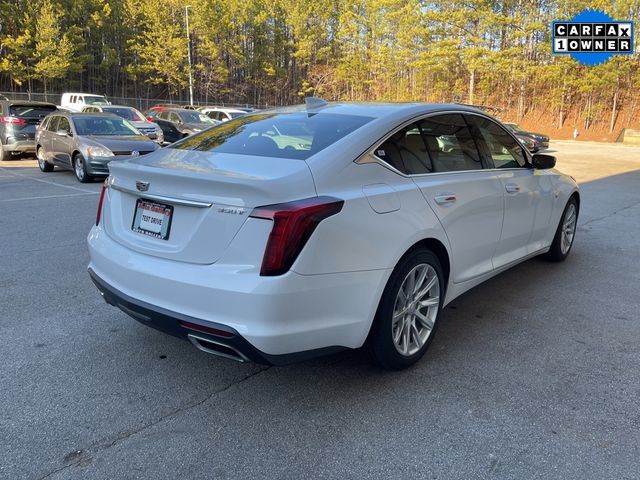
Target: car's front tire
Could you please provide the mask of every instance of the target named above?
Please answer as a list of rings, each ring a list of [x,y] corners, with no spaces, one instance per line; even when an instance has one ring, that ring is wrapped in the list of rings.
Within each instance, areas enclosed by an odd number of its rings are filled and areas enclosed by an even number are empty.
[[[433,338],[442,307],[446,287],[440,261],[434,253],[426,249],[417,249],[406,255],[398,264],[389,278],[377,311],[367,343],[368,348],[376,362],[384,368],[393,369],[403,369],[417,362],[425,353]]]
[[[572,247],[575,236],[579,211],[578,203],[574,195],[567,202],[555,234],[554,239],[548,252],[544,256],[545,259],[556,262],[564,261],[569,254]]]
[[[44,154],[42,150],[42,147],[39,146],[36,151],[36,155],[38,163],[39,169],[43,172],[47,173],[53,171],[54,167],[53,165],[47,162],[44,158]]]
[[[89,183],[93,182],[94,178],[93,176],[87,173],[86,163],[84,158],[81,154],[77,153],[73,158],[73,168],[77,179],[82,183]]]

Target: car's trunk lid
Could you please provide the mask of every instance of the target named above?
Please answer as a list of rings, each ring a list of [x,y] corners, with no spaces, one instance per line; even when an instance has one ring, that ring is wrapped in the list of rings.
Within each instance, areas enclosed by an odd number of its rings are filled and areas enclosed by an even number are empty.
[[[136,251],[169,259],[193,263],[208,264],[216,262],[224,252],[254,207],[316,196],[314,183],[306,162],[300,160],[204,152],[167,148],[132,161],[113,162],[109,165],[112,185],[109,192],[109,203],[104,216],[107,233],[121,243]],[[170,226],[167,239],[156,238],[134,230],[134,216],[138,210],[137,201],[142,198],[172,207]]]

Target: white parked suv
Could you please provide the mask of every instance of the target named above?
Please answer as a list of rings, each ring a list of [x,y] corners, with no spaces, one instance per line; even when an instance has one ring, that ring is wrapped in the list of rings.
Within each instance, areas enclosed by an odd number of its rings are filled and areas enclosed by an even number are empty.
[[[224,122],[246,115],[249,111],[241,109],[222,107],[203,107],[199,109],[201,113],[205,114],[212,119],[217,121]]]
[[[62,94],[60,106],[62,108],[70,111],[81,112],[83,107],[91,105],[109,105],[110,103],[104,96],[84,93],[78,93],[68,92]]]
[[[580,204],[578,186],[572,178],[555,170],[555,157],[530,153],[501,123],[477,109],[458,105],[420,104],[329,104],[315,100],[307,107],[273,110],[267,115],[252,115],[203,131],[144,157],[110,164],[110,176],[103,187],[96,224],[89,233],[90,275],[106,300],[142,323],[191,341],[199,350],[241,361],[282,364],[344,349],[367,347],[383,367],[401,369],[419,360],[431,342],[443,307],[468,289],[525,260],[541,254],[553,261],[565,260],[572,246]]]

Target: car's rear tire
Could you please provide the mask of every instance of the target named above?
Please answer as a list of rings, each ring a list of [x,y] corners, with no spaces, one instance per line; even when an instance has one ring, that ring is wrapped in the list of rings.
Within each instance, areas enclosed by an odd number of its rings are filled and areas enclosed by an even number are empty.
[[[77,179],[82,183],[89,183],[93,182],[94,178],[93,176],[88,174],[87,172],[85,160],[81,154],[78,153],[73,156],[73,169]]]
[[[42,151],[42,147],[39,146],[36,151],[36,158],[37,156],[38,165],[41,171],[46,173],[51,172],[53,171],[54,167],[55,166],[49,163],[44,159],[44,155]]]
[[[406,368],[418,361],[425,353],[433,338],[442,307],[446,287],[442,268],[438,257],[428,249],[417,249],[404,256],[392,273],[384,290],[366,345],[376,363],[384,368],[393,369],[401,369]]]
[[[564,210],[558,226],[550,250],[542,256],[547,260],[557,262],[564,261],[570,253],[575,236],[579,211],[578,202],[573,195],[567,203]]]

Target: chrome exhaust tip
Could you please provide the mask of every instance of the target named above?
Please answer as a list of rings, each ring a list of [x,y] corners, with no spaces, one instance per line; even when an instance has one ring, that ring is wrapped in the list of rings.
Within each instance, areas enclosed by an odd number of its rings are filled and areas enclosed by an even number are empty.
[[[188,333],[187,337],[192,344],[198,349],[206,353],[222,357],[243,363],[250,361],[247,357],[235,348],[231,346],[205,337],[190,333]]]

